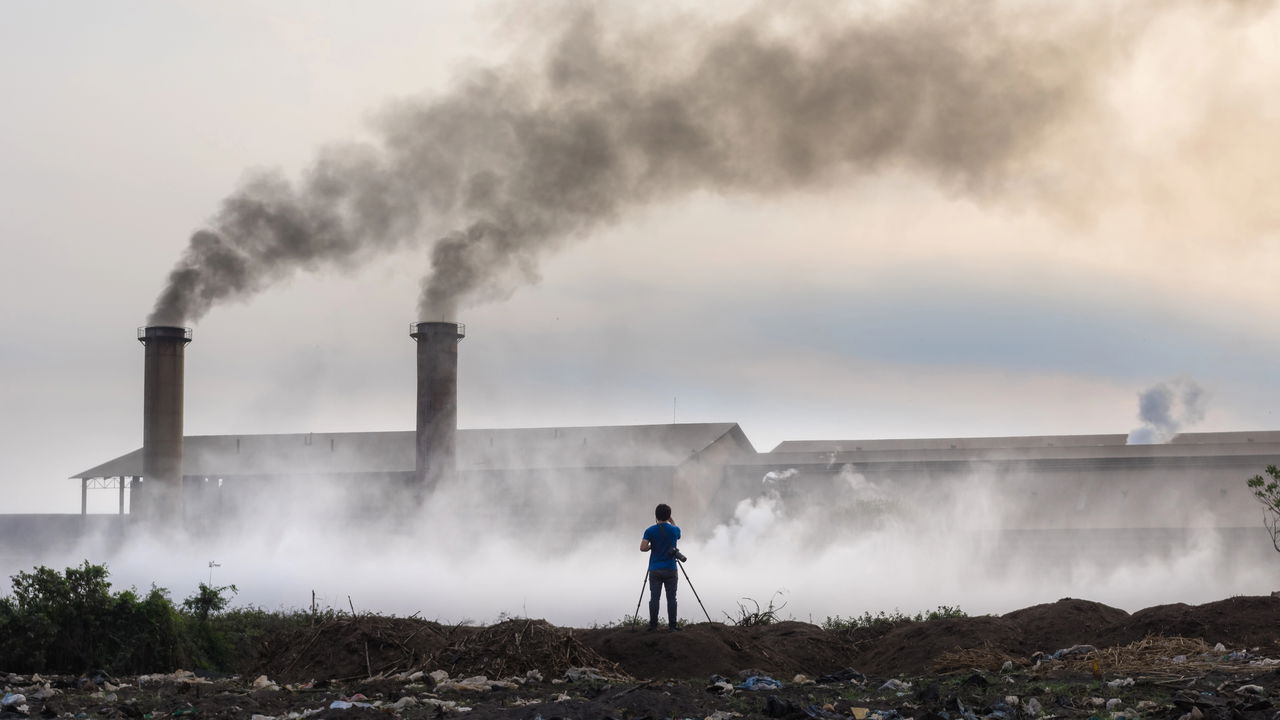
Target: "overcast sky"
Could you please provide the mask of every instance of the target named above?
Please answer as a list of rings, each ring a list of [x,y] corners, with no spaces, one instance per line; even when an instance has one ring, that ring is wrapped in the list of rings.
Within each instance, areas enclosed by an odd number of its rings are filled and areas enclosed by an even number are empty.
[[[1115,49],[1091,97],[1043,139],[1033,163],[1012,170],[999,193],[958,191],[894,162],[827,187],[752,194],[706,188],[632,208],[540,259],[537,282],[517,287],[509,299],[463,307],[468,336],[460,348],[460,424],[488,427],[734,421],[762,451],[786,439],[1124,433],[1137,426],[1138,393],[1160,381],[1189,377],[1208,391],[1208,413],[1194,430],[1278,429],[1280,268],[1280,14],[1263,3],[1224,13],[1217,3],[1171,2],[1133,29],[1124,2],[1108,6],[1131,39]],[[471,2],[8,2],[0,26],[0,478],[6,512],[76,512],[79,485],[65,477],[140,446],[142,349],[134,337],[187,241],[252,169],[275,169],[296,177],[325,143],[368,138],[372,119],[393,100],[442,98],[476,67],[536,65],[540,38],[519,32],[522,4]],[[299,273],[249,299],[216,307],[195,325],[187,363],[186,433],[197,434],[408,430],[413,424],[414,351],[409,337],[430,243],[419,243],[352,268]],[[634,22],[683,22],[666,4]],[[741,5],[699,11],[709,22],[740,15]],[[860,4],[824,5],[832,13],[869,12]],[[616,3],[604,23],[631,17]],[[110,511],[114,499],[104,491],[93,507]]]

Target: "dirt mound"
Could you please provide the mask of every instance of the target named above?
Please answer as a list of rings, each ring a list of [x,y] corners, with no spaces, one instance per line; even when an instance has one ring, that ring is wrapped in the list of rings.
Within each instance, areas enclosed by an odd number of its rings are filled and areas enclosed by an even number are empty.
[[[590,667],[611,675],[622,675],[623,669],[580,641],[574,630],[555,627],[544,620],[514,619],[470,633],[458,635],[455,640],[426,659],[423,666],[430,669],[442,669],[454,676],[484,675],[494,679],[520,675],[535,670],[547,677],[558,677],[571,667]]]
[[[549,677],[561,676],[569,666],[586,666],[640,678],[705,678],[715,673],[731,677],[752,668],[785,680],[798,672],[814,677],[851,667],[872,676],[884,677],[956,670],[968,667],[998,667],[1006,658],[1021,662],[1036,651],[1050,652],[1076,644],[1091,644],[1100,649],[1130,645],[1152,636],[1221,642],[1231,649],[1262,647],[1264,654],[1280,654],[1280,597],[1239,597],[1198,606],[1162,605],[1131,614],[1096,602],[1068,598],[1015,611],[1002,616],[967,617],[874,626],[847,631],[829,631],[807,623],[784,622],[750,628],[704,622],[677,633],[649,632],[635,628],[576,630],[555,627],[541,620],[515,619],[487,628],[451,627],[414,619],[339,616],[310,624],[293,625],[265,635],[254,662],[243,670],[285,682],[312,679],[352,679],[407,670],[445,670],[455,676],[477,675],[504,677],[537,670]]]
[[[639,629],[607,629],[581,632],[584,642],[634,676],[641,678],[698,678],[718,674],[734,678],[742,670],[753,669],[782,678],[801,673],[815,676],[848,666],[850,656],[848,644],[837,635],[810,624],[789,621],[754,627],[738,627],[716,623],[692,625],[677,633],[649,632]]]
[[[981,616],[974,617],[950,618],[905,624],[891,631],[854,656],[850,665],[870,675],[888,676],[929,672],[935,660],[950,652],[981,647],[990,647],[1009,654],[1027,654],[1032,648],[1023,637],[1019,623],[1001,617]]]
[[[1181,604],[1160,605],[1135,612],[1125,620],[1100,633],[1094,645],[1121,645],[1131,643],[1150,635],[1198,638],[1212,644],[1220,642],[1232,649],[1248,647],[1280,647],[1280,598],[1265,596],[1240,596],[1196,606]]]
[[[1050,652],[1080,643],[1088,643],[1110,628],[1128,621],[1130,615],[1126,611],[1095,602],[1069,598],[1065,598],[1056,602],[1037,605],[1007,613],[1002,618],[1015,622],[1021,629],[1025,643],[1041,651]]]
[[[446,646],[460,632],[467,632],[468,628],[452,628],[420,619],[376,616],[336,616],[320,619],[312,624],[293,625],[270,634],[264,638],[251,665],[251,674],[265,674],[279,682],[295,682],[313,679],[353,679],[414,668]]]

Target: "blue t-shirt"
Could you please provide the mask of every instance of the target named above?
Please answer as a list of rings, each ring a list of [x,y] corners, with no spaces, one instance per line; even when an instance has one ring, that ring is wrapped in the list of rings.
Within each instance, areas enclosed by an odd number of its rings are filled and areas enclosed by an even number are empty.
[[[670,556],[670,550],[676,547],[681,535],[679,527],[669,523],[661,523],[646,528],[643,538],[651,544],[649,570],[676,570],[676,560]]]

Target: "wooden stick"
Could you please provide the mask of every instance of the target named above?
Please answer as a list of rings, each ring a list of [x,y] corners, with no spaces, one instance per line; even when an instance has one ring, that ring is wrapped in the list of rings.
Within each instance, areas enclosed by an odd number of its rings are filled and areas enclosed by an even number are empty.
[[[351,609],[352,617],[355,618],[356,616],[356,612],[355,612],[353,603],[350,595],[348,595],[349,605]]]
[[[619,692],[610,697],[607,701],[610,702],[618,699],[637,690],[649,686],[655,681],[650,679]]]
[[[370,658],[369,654],[367,641],[364,641],[364,648],[366,662],[367,677],[372,677],[373,675],[371,668]]]

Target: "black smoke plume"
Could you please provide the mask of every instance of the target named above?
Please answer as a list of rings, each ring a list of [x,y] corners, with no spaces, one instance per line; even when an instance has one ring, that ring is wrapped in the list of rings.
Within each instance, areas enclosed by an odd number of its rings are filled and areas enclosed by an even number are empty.
[[[252,179],[227,199],[206,228],[194,234],[154,307],[151,324],[194,322],[220,301],[248,296],[301,269],[354,266],[373,255],[408,246],[430,247],[430,271],[423,283],[419,319],[454,319],[460,303],[504,298],[522,281],[535,280],[541,254],[621,218],[631,209],[695,192],[774,195],[829,187],[889,168],[922,174],[952,191],[976,197],[995,196],[1037,171],[1032,160],[1059,124],[1092,98],[1116,37],[1115,27],[1044,2],[1020,10],[980,0],[960,3],[906,2],[887,14],[799,19],[773,7],[728,24],[618,30],[588,10],[554,14],[546,52],[536,60],[470,74],[442,97],[393,105],[380,116],[374,143],[330,146],[296,184],[270,173]]]

